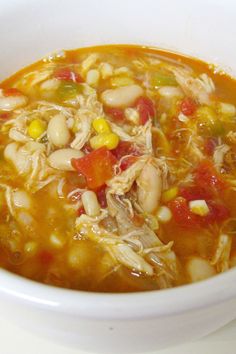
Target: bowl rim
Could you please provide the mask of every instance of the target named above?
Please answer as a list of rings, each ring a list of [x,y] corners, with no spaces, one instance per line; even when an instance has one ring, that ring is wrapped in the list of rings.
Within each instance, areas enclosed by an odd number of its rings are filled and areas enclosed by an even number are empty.
[[[0,269],[0,296],[6,301],[16,302],[27,307],[36,308],[43,310],[68,314],[89,319],[108,320],[128,320],[161,317],[172,315],[176,315],[182,312],[197,310],[216,305],[227,301],[236,296],[236,269],[231,269],[224,273],[215,276],[206,280],[191,284],[183,285],[175,288],[131,293],[105,293],[91,292],[67,289],[56,287],[33,281],[10,272],[4,269]]]

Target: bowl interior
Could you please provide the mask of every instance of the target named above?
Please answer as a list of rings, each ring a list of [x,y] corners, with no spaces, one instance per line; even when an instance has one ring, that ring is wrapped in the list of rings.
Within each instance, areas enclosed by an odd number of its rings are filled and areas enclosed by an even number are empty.
[[[199,0],[195,2],[184,0],[180,0],[176,2],[169,0],[153,0],[139,1],[113,0],[111,5],[110,0],[101,0],[97,2],[93,0],[63,0],[59,2],[55,0],[48,1],[44,0],[38,1],[16,0],[9,2],[1,0],[0,27],[0,39],[2,48],[0,62],[1,66],[0,79],[5,77],[25,65],[29,64],[50,52],[64,48],[76,48],[82,46],[110,43],[127,43],[153,45],[203,58],[210,62],[219,64],[228,70],[236,73],[236,51],[233,50],[236,33],[234,22],[236,11],[236,3],[232,0],[228,0],[226,4],[219,0]]]
[[[235,18],[236,12],[236,2],[228,0],[226,4],[219,0],[199,0],[195,2],[181,0],[177,2],[166,0],[149,0],[143,1],[129,0],[102,0],[98,2],[93,0],[51,0],[31,1],[29,6],[28,0],[13,0],[9,2],[0,0],[1,9],[0,16],[0,40],[2,48],[0,59],[0,80],[24,66],[55,50],[110,43],[125,43],[153,45],[195,56],[220,65],[236,74],[236,51],[234,50],[236,34]],[[153,293],[142,295],[100,295],[96,300],[96,307],[100,306],[100,316],[107,315],[111,311],[118,313],[124,304],[123,298],[129,299],[125,305],[130,307],[134,316],[140,303],[133,301],[135,296],[145,298],[145,312],[149,308],[149,316],[153,311],[153,307],[148,305],[147,297],[151,298],[150,303],[156,302],[156,311],[170,312],[174,309],[180,311],[192,306],[192,295],[196,292],[200,295],[195,301],[197,306],[204,305],[203,297],[208,297],[209,302],[221,300],[221,288],[231,288],[226,295],[229,297],[236,293],[235,271],[231,271],[226,274],[202,283],[161,292],[158,298]],[[60,306],[66,310],[68,305],[71,309],[79,306],[78,295],[83,298],[82,305],[86,296],[87,305],[86,310],[90,305],[92,315],[93,306],[95,306],[94,295],[76,294],[66,290],[51,288],[30,282],[1,270],[0,274],[1,282],[0,289],[8,295],[19,296],[24,300],[39,303],[46,298],[54,302],[56,307]],[[70,292],[70,305],[66,302]],[[113,300],[109,303],[105,302],[107,297]],[[34,296],[36,287],[38,296]],[[178,299],[173,305],[173,298]]]

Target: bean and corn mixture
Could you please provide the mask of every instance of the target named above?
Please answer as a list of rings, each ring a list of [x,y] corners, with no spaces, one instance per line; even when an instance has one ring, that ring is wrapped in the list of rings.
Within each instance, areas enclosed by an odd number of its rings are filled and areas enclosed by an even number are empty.
[[[213,66],[194,59],[151,48],[135,46],[104,46],[57,52],[22,70],[3,82],[0,88],[0,266],[25,277],[51,285],[81,290],[105,292],[122,292],[161,289],[202,280],[227,270],[236,264],[236,82]]]

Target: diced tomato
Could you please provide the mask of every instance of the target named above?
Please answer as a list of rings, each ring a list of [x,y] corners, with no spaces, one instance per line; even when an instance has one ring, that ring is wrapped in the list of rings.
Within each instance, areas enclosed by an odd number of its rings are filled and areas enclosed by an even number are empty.
[[[205,161],[200,162],[196,170],[194,175],[195,181],[197,185],[207,189],[211,188],[212,189],[219,192],[226,188],[226,183],[222,178],[218,172],[216,170],[212,162],[207,160],[203,160]]]
[[[114,121],[123,122],[125,119],[124,110],[122,109],[116,108],[104,107],[104,109],[105,113],[109,115],[113,120],[114,118]]]
[[[230,212],[228,208],[224,205],[220,203],[210,200],[206,201],[209,208],[209,212],[206,216],[202,216],[196,215],[190,211],[188,203],[189,203],[184,197],[179,197],[174,200],[169,202],[168,205],[172,212],[174,220],[178,224],[183,227],[189,227],[193,228],[200,227],[206,227],[213,223],[220,223],[230,217]]]
[[[127,141],[120,141],[118,145],[112,152],[115,157],[119,160],[124,156],[128,155],[139,156],[140,156],[140,153],[136,146],[132,143]]]
[[[120,164],[120,168],[123,172],[124,171],[130,167],[131,165],[137,161],[137,156],[127,156],[126,158],[122,159],[121,163]]]
[[[135,107],[136,107],[139,113],[140,117],[140,124],[143,125],[151,118],[153,118],[155,115],[155,109],[152,100],[147,97],[139,97],[135,103]]]
[[[53,261],[53,257],[52,253],[46,250],[41,250],[43,251],[39,252],[38,257],[41,264],[47,266]]]
[[[4,89],[4,96],[8,97],[11,96],[19,96],[23,95],[21,91],[16,88],[6,88],[8,89]]]
[[[61,69],[57,69],[54,73],[54,77],[58,79],[58,80],[73,81],[79,83],[83,82],[83,80],[81,76],[79,74],[72,71],[68,68],[59,68]]]
[[[113,167],[117,162],[115,157],[106,147],[102,147],[98,149],[81,158],[77,159],[72,159],[71,161],[72,165],[78,172],[83,174],[86,177],[88,188],[92,189],[96,189],[104,185],[106,181],[113,177]]]
[[[194,100],[189,97],[185,97],[180,104],[180,110],[184,115],[189,116],[194,114],[196,110],[197,106]]]
[[[127,155],[128,155],[126,158],[122,159],[120,166],[121,170],[123,171],[127,169],[129,167],[137,160],[137,156],[140,156],[140,152],[134,144],[129,142],[124,141],[120,141],[116,149],[115,148],[112,152],[118,160]]]
[[[189,209],[188,203],[185,198],[181,197],[179,197],[169,202],[168,205],[172,212],[175,222],[181,226],[186,227],[197,227],[198,225],[198,217],[192,213]]]
[[[107,207],[106,192],[105,194],[106,188],[107,187],[102,186],[104,187],[100,187],[97,191],[96,189],[96,194],[99,202],[102,208],[106,208]]]
[[[77,211],[77,216],[82,216],[80,215],[85,214],[85,209],[82,207],[80,207]]]
[[[230,212],[228,208],[224,205],[213,201],[208,201],[207,204],[209,208],[209,212],[208,215],[203,218],[203,222],[205,225],[216,222],[217,223],[221,222],[225,220],[230,217]]]
[[[212,156],[217,145],[217,141],[216,138],[208,138],[204,143],[204,151],[208,156]]]
[[[11,114],[10,112],[4,112],[6,113],[1,113],[0,116],[0,120],[6,120],[10,118]]]
[[[189,202],[189,201],[202,199],[207,200],[211,199],[212,197],[212,193],[210,190],[205,188],[201,186],[195,185],[196,186],[192,186],[180,187],[180,189],[179,194]]]

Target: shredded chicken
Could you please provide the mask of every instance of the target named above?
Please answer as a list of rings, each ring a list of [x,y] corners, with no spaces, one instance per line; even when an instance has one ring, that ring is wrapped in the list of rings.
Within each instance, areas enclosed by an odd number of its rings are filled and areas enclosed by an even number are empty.
[[[80,108],[79,108],[75,117],[75,123],[78,128],[78,132],[76,132],[74,140],[71,142],[70,146],[75,149],[80,150],[89,139],[91,134],[91,125],[93,120],[103,115],[103,109],[101,103],[97,99],[97,94],[88,96],[86,99],[82,96],[79,97],[80,104]]]
[[[232,144],[236,144],[236,132],[232,131],[230,131],[226,136],[227,141]]]
[[[145,164],[149,158],[148,156],[142,156],[133,164],[126,170],[124,171],[120,174],[107,181],[107,185],[109,188],[109,193],[112,194],[123,195],[130,190],[131,187],[134,182],[141,172]]]
[[[176,258],[174,254],[171,250],[172,243],[167,245],[163,245],[163,244],[155,233],[145,224],[139,227],[135,227],[119,200],[115,197],[111,195],[107,195],[108,208],[110,215],[116,218],[118,227],[119,234],[122,235],[122,239],[129,243],[132,247],[133,244],[138,252],[144,256],[147,254],[154,254],[161,259],[160,264],[162,270],[160,274],[165,277],[165,281],[162,277],[162,287],[168,287],[172,285],[170,279],[175,280],[178,272],[177,269]],[[168,263],[172,264],[165,267],[165,256],[167,256]],[[159,272],[158,264],[155,263],[155,267],[157,267],[157,272]],[[169,253],[173,254],[172,256],[168,257]]]
[[[229,145],[223,144],[218,146],[215,149],[213,156],[214,163],[217,170],[218,171],[220,172],[221,169],[223,164],[225,155],[230,149]]]
[[[15,142],[8,145],[7,146],[4,153],[5,154],[5,158],[13,164],[19,174],[26,178],[25,187],[33,192],[38,190],[42,188],[57,178],[56,174],[60,175],[60,173],[50,167],[47,162],[44,145],[36,142],[30,141],[23,145]]]
[[[134,127],[130,133],[130,134],[124,131],[124,129],[113,122],[109,122],[113,132],[119,136],[121,140],[126,141],[128,141],[134,143],[139,146],[141,150],[144,153],[149,154],[147,153],[152,153],[152,125],[151,121],[148,121],[145,125],[137,127]]]
[[[231,251],[232,237],[226,234],[221,234],[219,237],[217,246],[215,254],[212,259],[211,264],[215,266],[218,272],[223,272],[229,269],[230,253]]]
[[[174,74],[177,82],[180,86],[186,95],[191,97],[201,104],[210,104],[211,100],[210,94],[211,95],[214,91],[215,89],[213,81],[206,75],[208,74],[203,74],[201,75],[197,78],[192,77],[189,72],[183,69],[174,67],[176,68],[172,68],[172,71]]]

